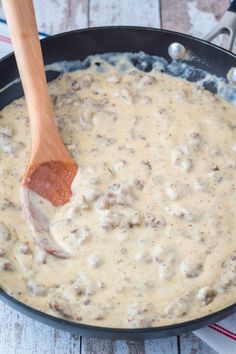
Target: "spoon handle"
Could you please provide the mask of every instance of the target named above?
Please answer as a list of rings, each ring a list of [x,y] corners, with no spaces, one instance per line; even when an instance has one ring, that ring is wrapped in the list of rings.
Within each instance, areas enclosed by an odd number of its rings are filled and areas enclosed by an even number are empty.
[[[16,59],[23,87],[25,95],[31,125],[32,143],[32,152],[31,157],[39,154],[38,147],[44,145],[46,151],[40,151],[40,155],[53,155],[55,150],[55,142],[61,145],[59,135],[56,126],[52,107],[49,96],[48,91],[42,53],[38,35],[36,22],[32,0],[2,0],[3,5],[13,44]],[[39,161],[44,156],[38,156]],[[54,145],[50,149],[50,144]]]

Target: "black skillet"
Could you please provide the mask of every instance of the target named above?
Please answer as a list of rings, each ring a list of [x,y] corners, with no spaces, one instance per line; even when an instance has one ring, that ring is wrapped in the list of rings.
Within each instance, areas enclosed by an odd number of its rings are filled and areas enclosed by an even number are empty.
[[[93,28],[69,32],[50,37],[42,41],[42,46],[45,64],[49,64],[60,61],[68,61],[80,59],[85,59],[88,55],[112,52],[138,52],[142,51],[148,54],[162,57],[169,61],[168,48],[171,43],[178,42],[197,55],[187,62],[196,68],[202,69],[221,77],[225,78],[230,68],[236,67],[236,56],[228,51],[203,40],[197,39],[187,35],[169,31],[137,27],[124,27],[111,27]],[[45,324],[70,332],[93,337],[115,339],[142,339],[162,337],[175,335],[198,329],[220,320],[236,312],[236,303],[228,307],[207,316],[190,321],[172,325],[152,328],[130,329],[119,329],[85,325],[76,323],[51,316],[36,310],[7,295],[4,291],[0,290],[0,299],[17,310]],[[18,77],[18,73],[13,53],[0,61],[0,110],[15,99],[21,97],[23,93],[20,83],[16,83],[1,91],[6,86]],[[229,9],[216,27],[208,36],[209,41],[219,33],[227,31],[231,33],[230,49],[232,49],[234,42],[236,27],[236,0],[234,0],[231,4]],[[47,73],[49,82],[59,74],[51,71]],[[210,91],[213,88],[207,87]]]

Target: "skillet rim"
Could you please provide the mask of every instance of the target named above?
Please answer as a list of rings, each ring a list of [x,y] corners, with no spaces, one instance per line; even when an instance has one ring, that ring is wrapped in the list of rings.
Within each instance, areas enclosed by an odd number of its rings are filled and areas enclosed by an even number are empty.
[[[53,35],[48,35],[44,38],[39,41],[43,43],[52,40],[56,38],[73,35],[75,33],[89,32],[96,31],[113,29],[140,30],[151,31],[169,34],[184,38],[186,38],[219,50],[224,53],[227,54],[236,59],[236,53],[234,53],[225,48],[201,38],[198,38],[189,34],[184,33],[171,30],[164,29],[146,26],[141,26],[121,25],[115,26],[99,26],[77,29],[72,30],[58,33]],[[13,51],[8,54],[0,58],[0,63],[5,60],[13,56],[14,58],[14,53]]]
[[[27,315],[27,316],[52,327],[61,329],[73,333],[77,332],[87,336],[92,336],[100,338],[120,339],[139,338],[157,338],[166,337],[172,335],[176,335],[201,328],[205,326],[220,320],[235,312],[236,312],[236,302],[233,304],[202,317],[187,321],[173,324],[156,327],[132,328],[121,328],[105,327],[79,323],[71,321],[51,315],[36,309],[7,294],[4,290],[0,288],[0,299],[5,303],[20,312]],[[146,31],[170,34],[176,36],[176,39],[188,39],[201,45],[214,48],[235,59],[236,59],[236,55],[228,50],[205,40],[197,38],[191,35],[175,31],[142,26],[99,26],[95,27],[91,27],[73,30],[60,33],[41,39],[42,43],[58,38],[73,35],[77,33],[89,32],[113,29],[117,30],[121,29],[128,30]],[[14,57],[14,53],[12,52],[0,59],[0,71],[2,62],[3,62]]]
[[[134,338],[138,339],[143,338],[158,338],[181,334],[189,331],[193,331],[207,326],[216,321],[218,322],[236,311],[236,303],[228,306],[215,312],[202,317],[187,321],[173,324],[156,327],[126,328],[105,327],[73,322],[41,311],[26,304],[7,294],[4,290],[0,289],[0,300],[28,317],[50,326],[56,328],[72,333],[81,333],[83,335],[87,336],[107,339],[111,338],[118,339],[123,339]],[[77,330],[75,332],[71,329]]]

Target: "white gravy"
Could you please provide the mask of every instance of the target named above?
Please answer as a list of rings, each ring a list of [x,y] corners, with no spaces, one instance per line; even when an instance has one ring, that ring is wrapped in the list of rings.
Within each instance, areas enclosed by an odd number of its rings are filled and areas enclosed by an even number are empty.
[[[53,216],[50,222],[50,231],[53,238],[71,256],[64,260],[47,253],[35,244],[21,209],[19,191],[20,181],[27,163],[30,147],[29,123],[24,98],[17,100],[0,111],[0,285],[8,293],[30,306],[54,315],[83,323],[113,327],[145,327],[171,324],[201,317],[234,303],[236,298],[236,219],[235,215],[236,183],[236,107],[192,83],[157,72],[144,73],[133,67],[122,73],[115,67],[101,61],[105,72],[98,72],[95,64],[86,69],[64,74],[49,84],[58,126],[64,141],[79,166],[79,171],[73,183],[73,196],[70,202],[61,208],[53,208]],[[50,207],[48,202],[37,198],[45,210]]]

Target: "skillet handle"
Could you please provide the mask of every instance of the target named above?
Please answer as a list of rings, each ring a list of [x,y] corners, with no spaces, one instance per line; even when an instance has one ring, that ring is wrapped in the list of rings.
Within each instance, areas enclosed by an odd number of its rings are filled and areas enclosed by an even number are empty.
[[[232,51],[236,43],[236,0],[232,0],[228,9],[220,20],[216,25],[204,38],[205,40],[210,41],[211,41],[216,38],[219,34],[224,33],[229,34],[229,42],[227,48],[228,50]]]

